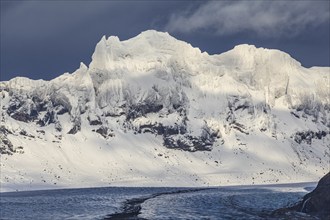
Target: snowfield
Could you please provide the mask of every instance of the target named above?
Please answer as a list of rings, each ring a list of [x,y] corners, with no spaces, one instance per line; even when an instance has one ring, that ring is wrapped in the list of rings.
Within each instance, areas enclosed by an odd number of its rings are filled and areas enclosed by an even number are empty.
[[[252,45],[239,45],[227,52],[217,55],[210,55],[172,37],[168,34],[150,30],[123,42],[117,37],[103,37],[97,45],[89,67],[82,63],[74,73],[66,73],[50,81],[35,80],[19,77],[0,83],[1,108],[0,115],[1,191],[78,187],[111,186],[210,186],[306,182],[315,182],[330,170],[329,136],[330,82],[330,67],[305,68],[288,54],[277,50],[258,48]]]

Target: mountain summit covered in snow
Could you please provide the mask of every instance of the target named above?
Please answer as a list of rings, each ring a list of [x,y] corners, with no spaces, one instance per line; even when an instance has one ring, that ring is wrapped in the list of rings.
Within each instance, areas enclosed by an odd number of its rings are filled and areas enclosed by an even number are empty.
[[[74,73],[66,73],[50,81],[36,80],[20,77],[0,83],[1,109],[0,145],[1,161],[1,190],[45,188],[57,185],[64,187],[81,186],[131,185],[148,186],[189,186],[314,181],[329,171],[329,130],[330,124],[329,67],[318,67],[306,68],[287,54],[278,50],[258,48],[252,45],[239,45],[227,52],[217,55],[210,55],[165,33],[151,30],[123,42],[117,37],[103,37],[97,45],[89,66],[82,63]]]

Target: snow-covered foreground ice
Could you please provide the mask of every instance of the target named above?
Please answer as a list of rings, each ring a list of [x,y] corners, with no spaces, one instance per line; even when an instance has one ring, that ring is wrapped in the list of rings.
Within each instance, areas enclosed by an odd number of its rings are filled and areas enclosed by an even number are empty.
[[[53,190],[1,193],[1,219],[113,219],[124,216],[129,217],[136,217],[136,219],[257,219],[270,218],[272,211],[296,202],[308,191],[305,190],[315,184],[303,184],[278,185],[268,186],[246,186],[207,188],[156,188],[144,187],[134,188],[120,187],[77,189]],[[311,217],[297,213],[291,213],[291,219],[314,219]]]

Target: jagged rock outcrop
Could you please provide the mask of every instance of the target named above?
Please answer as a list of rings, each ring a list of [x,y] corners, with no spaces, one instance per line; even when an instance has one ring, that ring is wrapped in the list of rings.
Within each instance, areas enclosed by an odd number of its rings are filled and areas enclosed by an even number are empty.
[[[9,139],[8,140],[7,135],[13,133],[7,129],[3,126],[0,126],[0,154],[7,154],[11,155],[11,154],[15,153],[15,149],[13,145]]]
[[[318,183],[317,187],[310,193],[304,196],[303,201],[299,203],[296,207],[297,208],[296,210],[320,217],[322,219],[330,219],[330,205],[329,207],[330,201],[330,172],[323,177],[322,177]]]
[[[276,216],[281,216],[285,215],[285,213],[294,211],[306,213],[312,216],[314,216],[324,220],[330,219],[330,205],[329,207],[330,201],[330,172],[323,176],[318,183],[316,188],[311,192],[305,195],[302,200],[293,206],[285,208],[284,208],[274,211],[273,215]]]

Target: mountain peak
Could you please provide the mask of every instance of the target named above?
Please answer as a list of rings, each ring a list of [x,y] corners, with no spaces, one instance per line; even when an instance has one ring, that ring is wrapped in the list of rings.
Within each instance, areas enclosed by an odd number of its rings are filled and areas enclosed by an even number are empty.
[[[143,65],[149,65],[148,63],[162,60],[165,62],[172,57],[186,57],[190,59],[196,57],[196,54],[201,54],[200,50],[183,41],[177,39],[173,37],[166,32],[161,32],[154,30],[149,30],[142,32],[136,36],[127,40],[121,41],[117,36],[110,36],[107,40],[105,36],[103,36],[96,46],[90,66],[93,69],[109,70],[114,68],[117,66],[123,67],[123,65],[129,69],[129,67],[135,67]]]
[[[87,70],[89,68],[82,62],[80,62],[80,66],[79,69]]]
[[[168,32],[163,32],[155,30],[145,30],[147,31],[143,31],[138,35],[136,36],[139,37],[147,37],[145,38],[152,37],[171,37]]]
[[[263,67],[267,66],[274,70],[288,71],[291,72],[297,68],[301,68],[301,63],[293,58],[287,53],[280,50],[274,49],[269,49],[261,47],[257,47],[254,45],[245,44],[241,44],[234,47],[233,49],[223,53],[219,55],[225,63],[231,63],[234,65],[243,67],[250,69],[254,69],[258,67]],[[263,70],[262,74],[266,74]]]
[[[136,36],[123,42],[127,42],[135,44],[137,43],[142,44],[146,44],[153,47],[158,48],[165,45],[170,46],[172,46],[174,42],[174,44],[179,44],[183,43],[187,44],[188,43],[179,40],[170,35],[168,32],[162,32],[154,30],[148,30],[142,32]]]
[[[252,51],[257,49],[255,45],[245,44],[238,44],[240,45],[236,45],[233,50],[247,51],[246,50]]]

